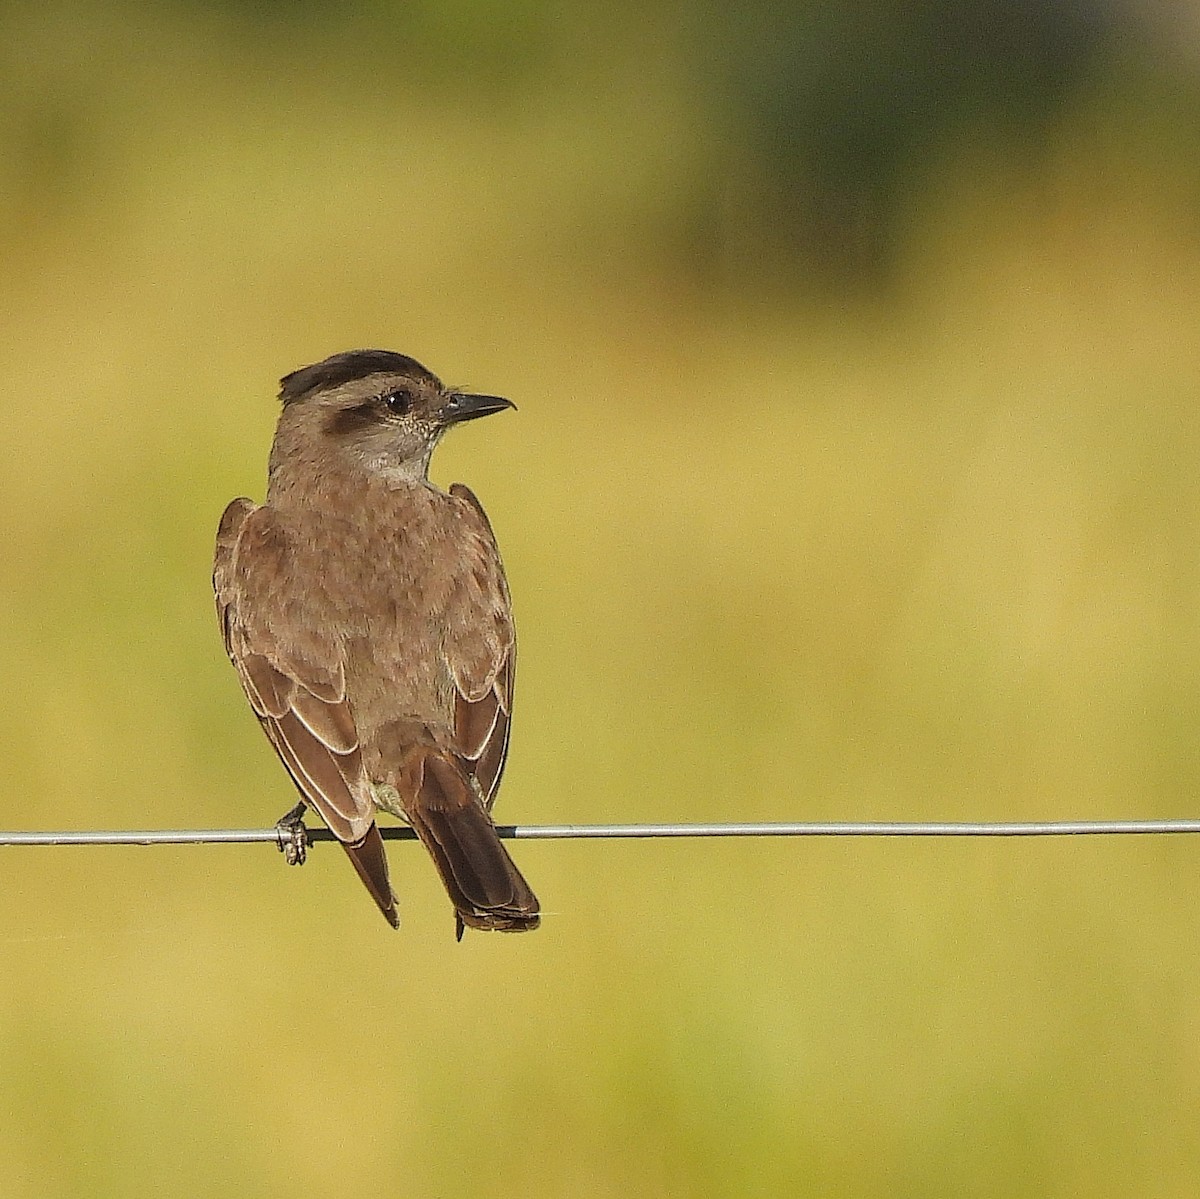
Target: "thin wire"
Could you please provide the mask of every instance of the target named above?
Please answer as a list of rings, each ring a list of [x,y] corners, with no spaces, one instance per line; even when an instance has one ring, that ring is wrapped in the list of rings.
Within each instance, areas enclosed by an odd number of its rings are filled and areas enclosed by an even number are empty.
[[[497,825],[501,839],[622,839],[754,837],[1034,837],[1190,834],[1200,834],[1200,819],[1164,820],[1086,820],[1010,822],[845,822],[538,825]],[[290,834],[277,828],[249,829],[0,831],[0,846],[213,844],[218,843],[272,843],[282,848],[290,839]],[[389,826],[379,829],[385,840],[415,840],[414,830],[403,826]],[[305,829],[309,842],[336,840],[327,828]]]

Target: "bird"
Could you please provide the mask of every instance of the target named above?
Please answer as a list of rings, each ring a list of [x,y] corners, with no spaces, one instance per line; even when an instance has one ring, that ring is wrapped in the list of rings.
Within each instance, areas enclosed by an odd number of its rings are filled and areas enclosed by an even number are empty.
[[[285,375],[280,382],[280,412],[269,459],[265,502],[234,498],[220,518],[214,555],[213,584],[221,636],[250,706],[300,794],[300,802],[278,825],[293,832],[310,806],[331,830],[388,923],[399,928],[399,914],[376,816],[380,809],[408,823],[429,852],[454,907],[456,929],[523,931],[539,926],[539,902],[505,848],[490,817],[508,752],[515,672],[515,633],[507,581],[490,521],[474,493],[460,482],[443,492],[428,479],[429,460],[442,435],[455,425],[516,407],[507,398],[452,389],[415,359],[393,351],[364,349],[338,353]]]

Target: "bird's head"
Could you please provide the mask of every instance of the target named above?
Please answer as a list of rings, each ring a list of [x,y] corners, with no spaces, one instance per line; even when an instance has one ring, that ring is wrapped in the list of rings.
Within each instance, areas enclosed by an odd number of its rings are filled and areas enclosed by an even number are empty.
[[[281,434],[286,429],[306,441],[319,439],[327,449],[349,454],[367,468],[398,477],[424,478],[433,449],[444,432],[453,425],[514,407],[508,399],[450,389],[416,360],[395,352],[379,350],[356,350],[340,353],[286,375],[281,381]]]

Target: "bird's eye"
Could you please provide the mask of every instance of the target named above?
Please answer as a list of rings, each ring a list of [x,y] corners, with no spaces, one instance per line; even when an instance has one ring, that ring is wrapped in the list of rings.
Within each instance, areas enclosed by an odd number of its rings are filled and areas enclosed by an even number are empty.
[[[407,389],[401,389],[382,396],[383,401],[391,413],[398,415],[404,415],[410,412],[413,406],[413,393]]]

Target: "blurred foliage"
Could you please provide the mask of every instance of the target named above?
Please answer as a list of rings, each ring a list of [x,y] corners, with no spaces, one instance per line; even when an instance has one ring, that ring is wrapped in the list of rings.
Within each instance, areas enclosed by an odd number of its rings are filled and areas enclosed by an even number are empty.
[[[878,283],[890,271],[911,215],[906,204],[941,154],[983,139],[1005,138],[1009,154],[1036,155],[1053,124],[1117,40],[1135,35],[1133,17],[1099,0],[1070,4],[1014,3],[1010,0],[893,2],[875,4],[710,6],[704,27],[715,123],[727,130],[721,155],[741,157],[745,172],[732,199],[747,251],[759,250],[747,265],[760,272],[771,258],[790,264],[781,273],[793,282],[798,265],[822,271],[829,281]],[[714,169],[711,180],[720,187],[723,175]]]
[[[265,825],[293,799],[220,651],[206,575],[217,516],[233,494],[261,496],[279,374],[334,350],[373,343],[412,352],[449,379],[512,395],[521,411],[451,437],[434,462],[438,480],[467,479],[486,502],[506,554],[523,642],[513,754],[497,812],[511,821],[1169,816],[1195,811],[1200,602],[1200,256],[1194,68],[1183,11],[1071,6],[837,7],[374,5],[95,4],[0,5],[0,366],[7,416],[0,466],[4,798],[11,827]],[[1087,843],[520,844],[517,855],[548,909],[536,935],[454,939],[434,871],[410,845],[391,851],[406,927],[390,935],[339,856],[319,847],[301,872],[260,848],[5,851],[0,950],[0,1194],[7,1196],[318,1195],[826,1196],[1191,1196],[1198,1170],[1199,885],[1190,840],[1114,839]]]
[[[598,232],[604,244],[635,238],[673,274],[690,273],[698,287],[731,286],[859,294],[891,285],[936,184],[979,151],[1000,157],[1012,169],[1038,174],[1082,111],[1138,109],[1156,139],[1190,141],[1200,110],[1196,79],[1176,48],[1187,36],[1184,14],[1099,0],[1054,4],[943,0],[857,4],[614,4],[570,10],[538,0],[504,4],[437,0],[298,0],[177,0],[172,4],[118,7],[151,56],[185,27],[238,51],[245,71],[260,73],[282,89],[324,84],[371,107],[406,100],[519,119],[522,112],[564,103],[564,120],[597,119],[614,145],[596,155]],[[68,6],[48,22],[43,8],[9,4],[0,17],[11,33],[0,47],[10,161],[40,210],[94,180],[97,127],[129,117],[119,104],[105,113],[105,96],[121,96],[138,49],[109,43],[113,6]]]

